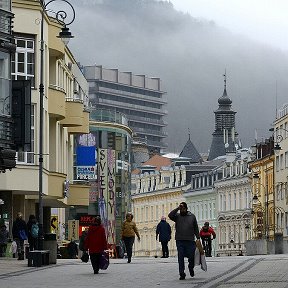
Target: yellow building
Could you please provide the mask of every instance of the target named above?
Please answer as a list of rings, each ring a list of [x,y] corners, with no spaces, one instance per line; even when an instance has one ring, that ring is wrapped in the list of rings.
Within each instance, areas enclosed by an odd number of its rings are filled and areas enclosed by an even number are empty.
[[[174,256],[177,254],[176,249],[176,244],[174,239],[175,235],[175,227],[174,222],[170,221],[168,217],[169,212],[179,206],[180,203],[185,200],[183,196],[183,191],[187,188],[183,185],[186,183],[186,171],[184,166],[178,167],[172,167],[170,159],[157,155],[155,155],[132,173],[131,186],[132,207],[133,209],[134,219],[139,230],[141,241],[134,244],[134,256],[162,256],[161,243],[156,240],[156,229],[157,225],[160,221],[162,216],[165,216],[172,229],[171,241],[169,243],[170,256]]]
[[[274,198],[275,200],[274,177],[274,145],[273,136],[263,142],[256,144],[256,159],[248,164],[252,172],[251,184],[252,186],[252,239],[274,239],[274,235],[276,231],[275,220],[275,205]]]
[[[73,135],[79,133],[89,133],[88,92],[88,85],[77,64],[76,60],[71,52],[57,36],[62,28],[56,20],[48,16],[45,11],[43,26],[44,45],[43,74],[44,93],[43,106],[43,184],[44,232],[50,232],[50,218],[51,208],[82,205],[88,205],[88,197],[89,187],[73,183]],[[30,214],[37,214],[37,204],[39,196],[39,133],[40,129],[39,112],[41,107],[39,102],[40,66],[40,54],[41,16],[42,8],[39,1],[31,0],[14,0],[12,4],[12,11],[15,15],[13,28],[17,47],[16,53],[12,58],[12,78],[17,81],[30,80],[31,86],[31,148],[27,151],[17,151],[17,168],[0,175],[0,194],[5,203],[2,208],[2,212],[11,224],[18,211],[23,211],[26,221]]]

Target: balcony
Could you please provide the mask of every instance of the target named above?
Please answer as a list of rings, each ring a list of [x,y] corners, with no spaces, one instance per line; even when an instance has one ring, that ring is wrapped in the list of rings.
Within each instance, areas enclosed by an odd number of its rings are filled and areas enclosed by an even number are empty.
[[[90,120],[93,121],[108,122],[117,123],[128,126],[128,122],[127,118],[124,114],[120,112],[116,112],[115,110],[101,109],[94,109],[96,110],[92,110],[90,114]]]
[[[66,98],[66,104],[65,115],[65,119],[62,120],[61,123],[64,127],[69,127],[82,126],[83,124],[83,114],[84,108],[83,101],[79,99],[70,98]]]
[[[90,186],[88,185],[79,184],[73,183],[74,184],[70,184],[69,193],[67,200],[67,204],[73,206],[88,206],[89,204],[89,192]]]
[[[56,87],[56,86],[51,85],[49,86],[48,97],[48,110],[50,117],[54,117],[58,120],[61,120],[65,118],[65,113],[66,115],[65,108],[65,94],[64,90],[62,90]]]
[[[55,172],[50,172],[48,176],[48,196],[50,197],[63,198],[64,186],[64,182],[66,179],[66,174],[59,173]]]
[[[57,23],[56,24],[56,20],[54,20],[55,22],[51,25],[49,27],[48,34],[49,32],[48,36],[49,42],[48,40],[49,54],[51,56],[60,56],[64,55],[64,48],[65,46],[60,38],[56,37],[59,35],[59,31],[60,29]]]
[[[83,111],[82,124],[81,126],[72,127],[68,127],[68,133],[74,134],[78,134],[78,133],[82,134],[86,134],[89,133],[89,114],[91,114],[87,111]]]

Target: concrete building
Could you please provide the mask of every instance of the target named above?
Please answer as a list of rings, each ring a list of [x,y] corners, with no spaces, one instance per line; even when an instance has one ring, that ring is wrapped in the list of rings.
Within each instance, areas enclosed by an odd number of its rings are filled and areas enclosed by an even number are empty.
[[[147,142],[150,152],[155,150],[159,152],[167,147],[166,139],[167,133],[164,129],[167,125],[165,118],[167,111],[164,109],[167,102],[164,96],[165,92],[161,89],[161,82],[159,78],[150,78],[143,75],[135,75],[130,72],[121,72],[116,69],[106,69],[98,65],[84,67],[84,74],[89,83],[89,97],[92,105],[97,106],[97,109],[112,110],[125,114],[129,121],[129,126],[137,136]],[[105,121],[105,113],[103,113],[103,121]]]
[[[84,205],[89,205],[89,186],[73,182],[73,165],[74,135],[80,133],[89,133],[88,90],[88,85],[72,53],[57,36],[62,27],[55,19],[44,13],[44,72],[44,98],[43,113],[44,117],[43,134],[43,194],[44,232],[50,232],[50,222],[51,208]],[[39,112],[41,108],[39,103],[40,63],[40,23],[42,7],[40,1],[26,0],[14,0],[12,10],[15,15],[13,29],[15,34],[16,52],[12,59],[12,78],[16,81],[28,80],[31,85],[31,136],[31,149],[18,150],[17,161],[17,168],[8,173],[0,173],[0,197],[6,203],[1,207],[7,223],[11,224],[18,211],[24,212],[24,220],[28,220],[29,215],[38,213],[37,204],[39,197],[39,126]]]
[[[175,227],[174,223],[168,219],[169,212],[178,207],[181,202],[184,201],[183,192],[186,188],[186,174],[184,166],[178,167],[171,167],[172,162],[167,158],[157,155],[155,155],[140,167],[133,171],[131,181],[131,193],[134,218],[141,237],[141,241],[135,243],[134,252],[135,256],[162,256],[161,247],[160,242],[156,241],[156,228],[161,219],[161,216],[166,216],[167,222],[171,225],[172,231],[172,241],[169,242],[169,247],[170,255],[173,256],[177,255],[176,247],[174,239],[175,235]]]

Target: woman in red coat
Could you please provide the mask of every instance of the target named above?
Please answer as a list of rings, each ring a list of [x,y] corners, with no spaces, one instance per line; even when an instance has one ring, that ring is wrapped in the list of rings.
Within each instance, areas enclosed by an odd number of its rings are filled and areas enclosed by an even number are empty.
[[[102,252],[107,249],[107,242],[104,228],[101,224],[101,220],[100,216],[96,216],[95,221],[93,225],[89,227],[87,236],[85,240],[85,249],[89,251],[91,263],[94,271],[94,275],[99,273],[99,263]]]

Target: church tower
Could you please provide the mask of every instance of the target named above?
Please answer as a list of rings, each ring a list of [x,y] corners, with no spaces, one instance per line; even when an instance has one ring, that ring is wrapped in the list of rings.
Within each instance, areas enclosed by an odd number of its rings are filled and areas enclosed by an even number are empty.
[[[215,116],[215,130],[212,135],[213,136],[209,154],[208,160],[212,160],[227,153],[235,152],[238,147],[239,143],[237,138],[238,134],[235,130],[235,116],[236,112],[232,110],[231,106],[233,101],[228,97],[226,87],[227,78],[226,77],[226,72],[225,70],[224,79],[224,91],[222,96],[218,100],[219,108],[214,112]]]

